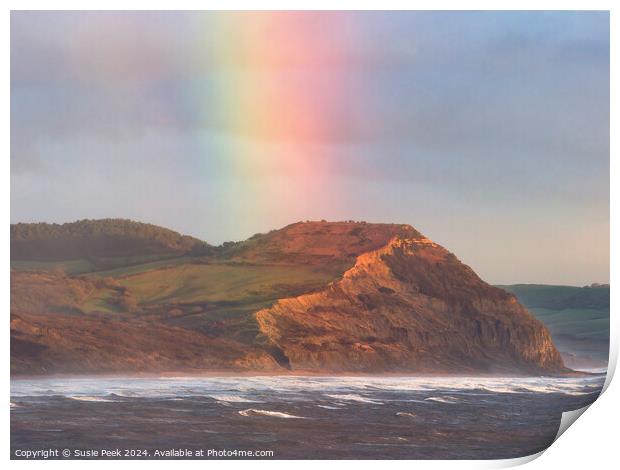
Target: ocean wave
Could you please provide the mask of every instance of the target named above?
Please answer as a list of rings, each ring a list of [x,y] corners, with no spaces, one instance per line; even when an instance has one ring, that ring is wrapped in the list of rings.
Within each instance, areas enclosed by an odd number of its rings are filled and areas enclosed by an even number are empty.
[[[491,394],[552,394],[583,395],[601,391],[605,376],[574,377],[401,377],[235,377],[217,378],[169,377],[158,379],[133,378],[23,379],[11,381],[11,398],[32,400],[38,397],[98,397],[118,401],[132,399],[193,399],[212,398],[222,403],[248,403],[268,401],[271,396],[288,401],[314,401],[318,395],[341,401],[374,404],[383,404],[389,401],[414,401],[425,396],[481,396]],[[333,402],[327,405],[337,405]]]
[[[109,399],[101,397],[93,396],[68,396],[67,398],[74,400],[80,401],[95,402],[114,402],[114,400]]]
[[[159,396],[148,391],[144,391],[141,393],[136,392],[136,391],[120,389],[112,389],[106,391],[109,391],[108,396],[113,397],[122,398],[120,399],[127,398],[154,398]]]
[[[260,401],[254,400],[237,395],[208,395],[209,397],[221,402],[232,403],[263,403]]]
[[[247,417],[254,415],[262,415],[272,417],[282,418],[289,419],[306,419],[302,417],[281,412],[257,409],[253,409],[249,409],[238,411],[240,415]]]
[[[457,398],[449,396],[439,396],[437,397],[431,397],[425,398],[425,401],[433,401],[442,403],[453,404],[457,403],[459,401]]]
[[[336,406],[322,405],[318,405],[316,406],[322,408],[326,409],[335,410],[340,410],[341,408]]]
[[[20,408],[20,405],[17,404],[13,402],[10,402],[10,408]]]
[[[363,403],[376,404],[383,405],[383,403],[369,398],[367,398],[357,394],[323,394],[326,396],[334,399],[350,401],[354,401]]]
[[[413,413],[409,412],[398,412],[397,411],[396,416],[406,417],[410,417],[413,418],[417,416]]]

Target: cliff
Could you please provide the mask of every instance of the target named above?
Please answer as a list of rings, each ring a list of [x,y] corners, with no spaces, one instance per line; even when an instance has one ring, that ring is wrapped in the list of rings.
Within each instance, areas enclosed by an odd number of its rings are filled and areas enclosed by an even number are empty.
[[[471,270],[445,249],[420,235],[412,238],[394,238],[385,247],[360,255],[352,268],[345,272],[342,278],[318,292],[278,301],[274,306],[257,312],[256,317],[261,330],[271,343],[281,350],[291,370],[343,372],[429,372],[468,373],[479,372],[554,373],[564,370],[563,362],[545,327],[520,305],[513,295],[485,283]]]

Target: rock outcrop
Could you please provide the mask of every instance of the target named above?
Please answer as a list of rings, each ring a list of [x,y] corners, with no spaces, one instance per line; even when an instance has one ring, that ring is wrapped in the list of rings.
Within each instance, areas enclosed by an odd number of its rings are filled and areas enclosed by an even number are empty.
[[[394,237],[386,246],[359,256],[354,266],[345,272],[343,277],[321,291],[278,301],[274,306],[257,312],[256,317],[262,332],[281,353],[287,366],[294,371],[318,371],[335,373],[356,372],[509,373],[557,373],[565,370],[562,360],[543,324],[534,318],[512,295],[481,280],[473,271],[445,249],[416,232],[411,238]]]

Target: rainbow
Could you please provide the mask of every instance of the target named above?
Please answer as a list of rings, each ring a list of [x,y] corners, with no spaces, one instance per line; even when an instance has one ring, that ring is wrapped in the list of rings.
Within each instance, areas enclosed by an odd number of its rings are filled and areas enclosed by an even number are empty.
[[[199,64],[204,56],[199,76],[185,92],[185,104],[195,112],[193,118],[204,129],[217,129],[219,135],[205,134],[201,150],[203,159],[216,158],[225,163],[217,167],[226,183],[216,194],[241,218],[279,215],[284,223],[324,215],[311,212],[334,193],[328,190],[330,169],[329,140],[337,125],[339,98],[348,84],[329,64],[336,61],[333,48],[321,35],[326,18],[307,13],[263,12],[220,12],[192,16],[194,22],[191,26],[204,35],[203,49],[194,60]],[[210,164],[205,166],[212,171],[214,165]],[[334,15],[331,27],[338,19]]]

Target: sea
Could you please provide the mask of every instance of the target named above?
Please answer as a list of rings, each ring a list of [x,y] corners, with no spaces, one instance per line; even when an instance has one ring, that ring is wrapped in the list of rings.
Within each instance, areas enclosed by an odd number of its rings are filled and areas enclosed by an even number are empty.
[[[581,408],[593,402],[601,391],[605,378],[604,372],[583,377],[324,377],[308,376],[105,378],[59,378],[11,379],[11,450],[13,459],[108,459],[122,458],[145,459],[185,458],[190,459],[501,459],[521,457],[542,451],[552,443],[558,431],[562,412]]]

